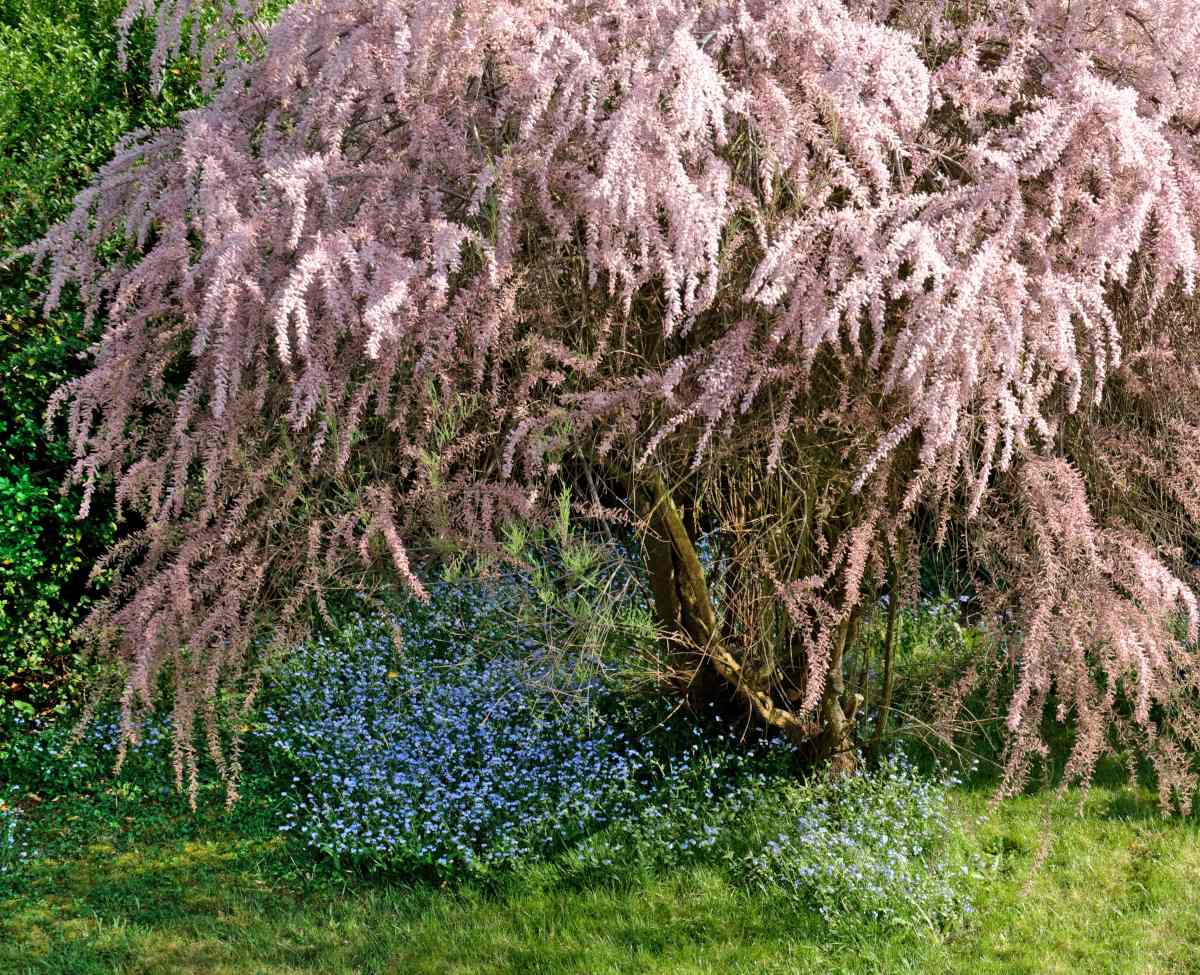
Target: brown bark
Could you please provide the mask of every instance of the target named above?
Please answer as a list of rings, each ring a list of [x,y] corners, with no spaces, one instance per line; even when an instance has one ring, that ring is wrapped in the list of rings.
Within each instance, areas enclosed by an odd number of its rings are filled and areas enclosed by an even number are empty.
[[[688,676],[688,691],[704,693],[708,690],[706,676],[711,673],[763,722],[782,731],[797,743],[811,740],[821,730],[818,723],[801,719],[793,712],[776,704],[767,687],[761,687],[746,674],[742,665],[724,643],[701,563],[683,518],[661,474],[654,472],[646,480],[650,496],[649,524],[651,537],[647,541],[647,559],[657,618],[666,631],[669,662]],[[685,659],[691,661],[690,666],[680,666]]]
[[[853,616],[839,626],[835,640],[825,687],[820,705],[821,733],[813,744],[814,759],[828,762],[833,772],[842,773],[851,771],[858,765],[852,742],[853,715],[857,708],[857,700],[848,708],[843,704],[846,690],[843,671],[844,657],[849,635],[853,628]]]

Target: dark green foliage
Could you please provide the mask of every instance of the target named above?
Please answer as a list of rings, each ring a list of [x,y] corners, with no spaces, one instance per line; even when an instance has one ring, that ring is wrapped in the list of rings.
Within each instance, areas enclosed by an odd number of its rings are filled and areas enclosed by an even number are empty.
[[[42,424],[51,391],[83,369],[79,356],[89,344],[79,314],[71,310],[43,318],[38,297],[44,286],[22,259],[0,269],[0,549],[0,728],[17,712],[32,713],[56,708],[66,699],[73,674],[71,632],[89,603],[87,576],[93,562],[112,540],[116,526],[107,499],[100,498],[87,522],[77,522],[78,496],[59,493],[70,455],[64,441],[47,438]],[[122,72],[117,62],[114,22],[121,0],[0,0],[0,260],[35,238],[67,211],[74,195],[110,155],[120,134],[132,128],[162,124],[199,97],[187,67],[175,69],[161,98],[153,100],[145,66],[148,38],[135,36],[130,71]]]
[[[43,324],[18,302],[27,296],[19,286],[0,290],[4,330],[0,335],[0,375],[6,392],[0,410],[0,672],[5,682],[4,710],[39,711],[61,699],[67,674],[71,629],[86,605],[84,586],[91,561],[113,535],[113,518],[102,510],[94,521],[76,522],[77,498],[61,496],[58,486],[67,458],[61,442],[45,440],[40,421],[50,392],[77,367],[69,354],[82,346],[76,316],[58,316],[59,320]]]

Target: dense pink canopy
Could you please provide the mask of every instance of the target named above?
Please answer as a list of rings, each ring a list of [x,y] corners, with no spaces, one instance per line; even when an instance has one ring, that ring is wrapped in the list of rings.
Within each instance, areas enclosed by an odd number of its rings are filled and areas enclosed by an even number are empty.
[[[564,450],[643,467],[682,450],[697,463],[739,444],[738,425],[765,426],[762,453],[738,461],[773,469],[789,430],[812,412],[819,356],[835,355],[862,380],[846,410],[870,448],[855,460],[852,486],[870,498],[860,541],[830,549],[849,605],[867,547],[921,504],[950,503],[991,532],[1008,561],[1034,576],[1009,727],[1032,742],[1050,688],[1082,724],[1076,771],[1089,771],[1122,680],[1168,785],[1191,791],[1185,771],[1149,721],[1153,702],[1174,709],[1196,666],[1164,620],[1183,608],[1194,641],[1198,619],[1180,559],[1149,526],[1114,522],[1062,445],[1072,416],[1125,477],[1159,477],[1192,528],[1200,508],[1200,456],[1193,325],[1177,310],[1196,279],[1200,184],[1200,2],[1013,0],[962,3],[819,0],[300,0],[260,25],[255,0],[238,0],[200,41],[215,93],[174,130],[133,135],[39,249],[53,267],[52,306],[70,281],[105,322],[92,371],[61,392],[82,483],[115,476],[119,500],[143,514],[142,552],[90,625],[121,648],[132,700],[173,660],[185,726],[236,667],[264,611],[291,620],[305,600],[352,581],[382,550],[416,589],[406,552],[431,533],[484,548],[505,519],[534,513]],[[158,67],[185,41],[193,0],[133,0],[128,9],[159,18]],[[1144,400],[1158,440],[1140,443],[1102,411],[1113,384]],[[914,454],[894,505],[870,490],[904,447]],[[813,580],[778,580],[785,601],[812,590]],[[988,509],[989,492],[1001,481],[1016,508]],[[1186,741],[1195,731],[1181,719],[1170,735]],[[112,259],[113,235],[133,260]]]

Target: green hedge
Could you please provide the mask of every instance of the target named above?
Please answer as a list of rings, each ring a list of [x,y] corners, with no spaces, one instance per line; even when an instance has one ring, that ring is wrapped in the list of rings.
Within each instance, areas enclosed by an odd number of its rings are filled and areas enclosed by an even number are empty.
[[[0,536],[0,727],[15,711],[28,714],[60,708],[69,699],[73,675],[71,632],[96,592],[85,585],[92,564],[117,531],[110,505],[101,497],[86,522],[76,520],[79,498],[59,491],[70,455],[61,439],[47,439],[43,429],[45,407],[52,390],[84,368],[79,356],[88,346],[81,315],[69,307],[47,319],[40,314],[41,281],[29,272],[28,262],[17,261],[0,272]],[[177,67],[161,98],[152,98],[145,66],[149,37],[135,33],[131,70],[123,73],[117,65],[114,23],[122,0],[0,0],[0,259],[37,237],[68,211],[73,197],[111,154],[119,135],[132,128],[164,124],[200,97],[189,66]]]

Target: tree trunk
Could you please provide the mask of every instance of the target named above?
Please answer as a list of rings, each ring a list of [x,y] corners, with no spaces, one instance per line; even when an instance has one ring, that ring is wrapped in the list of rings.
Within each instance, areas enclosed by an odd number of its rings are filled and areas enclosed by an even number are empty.
[[[705,576],[685,521],[660,475],[656,473],[650,479],[652,503],[649,532],[646,538],[646,559],[654,601],[655,617],[666,642],[668,664],[674,672],[684,677],[689,695],[703,698],[710,682],[699,651],[708,646],[716,630],[716,616],[708,591]]]
[[[855,629],[853,615],[838,626],[825,687],[820,706],[821,733],[814,742],[813,755],[816,760],[827,762],[834,773],[843,774],[854,770],[858,763],[852,739],[853,719],[860,697],[856,694],[853,702],[845,702],[845,684],[843,670],[845,652],[850,633]]]
[[[775,703],[769,686],[761,686],[755,675],[749,675],[723,641],[716,612],[694,542],[662,476],[655,471],[645,480],[649,493],[649,531],[646,543],[646,558],[655,605],[655,615],[666,639],[668,664],[692,700],[712,700],[722,691],[740,702],[760,721],[783,732],[797,744],[810,743],[821,734],[821,724],[803,720],[790,710]]]

